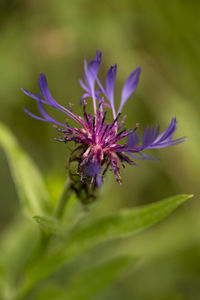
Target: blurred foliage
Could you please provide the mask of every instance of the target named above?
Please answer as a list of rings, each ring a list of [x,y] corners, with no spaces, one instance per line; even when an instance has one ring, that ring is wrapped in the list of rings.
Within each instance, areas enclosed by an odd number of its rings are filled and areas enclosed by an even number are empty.
[[[142,76],[134,98],[130,99],[125,107],[128,127],[133,127],[137,121],[143,126],[149,124],[160,124],[161,128],[166,127],[171,117],[176,116],[179,122],[177,136],[187,135],[186,142],[176,147],[155,152],[161,162],[139,162],[137,167],[127,167],[122,171],[123,185],[119,186],[112,178],[108,178],[98,210],[101,215],[116,210],[120,207],[127,207],[155,201],[174,194],[183,193],[194,193],[197,197],[181,210],[155,228],[140,236],[118,244],[126,252],[137,251],[146,255],[137,272],[132,273],[102,296],[95,299],[109,299],[167,300],[199,300],[200,288],[200,279],[199,257],[200,207],[198,202],[200,170],[199,148],[200,144],[199,133],[200,122],[199,113],[199,101],[200,29],[199,11],[200,5],[197,1],[186,1],[182,0],[168,1],[152,0],[148,1],[128,0],[93,1],[89,0],[65,1],[43,0],[19,0],[11,1],[1,0],[0,5],[0,61],[1,69],[0,76],[1,84],[0,95],[1,103],[0,118],[15,133],[23,147],[37,163],[42,170],[45,177],[49,192],[57,199],[65,179],[65,169],[67,150],[64,145],[54,142],[53,137],[57,134],[51,125],[41,123],[28,117],[20,107],[25,106],[34,111],[35,103],[22,94],[19,88],[23,87],[34,92],[38,91],[37,82],[39,72],[44,72],[47,76],[52,93],[64,106],[73,101],[75,111],[80,111],[79,102],[81,91],[77,79],[82,75],[84,54],[91,58],[99,47],[103,53],[103,70],[101,76],[105,75],[106,70],[111,64],[118,63],[118,71],[116,95],[120,95],[120,88],[127,75],[139,64],[142,68]],[[0,152],[1,199],[0,222],[2,234],[7,232],[9,225],[19,212],[18,198],[12,181],[4,154]],[[63,116],[55,113],[56,117],[62,120]]]

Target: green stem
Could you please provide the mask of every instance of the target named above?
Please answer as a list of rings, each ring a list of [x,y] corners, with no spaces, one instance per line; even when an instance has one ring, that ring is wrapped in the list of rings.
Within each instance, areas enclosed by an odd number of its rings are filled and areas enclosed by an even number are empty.
[[[70,197],[73,192],[72,188],[71,190],[71,185],[70,180],[67,180],[62,193],[58,201],[58,202],[55,212],[55,216],[57,219],[61,219],[63,215],[65,206],[66,206],[67,202],[68,201]]]
[[[31,265],[34,265],[35,261],[37,261],[38,258],[42,256],[46,249],[51,239],[52,235],[53,234],[48,233],[41,229],[40,238],[34,252],[29,260],[26,265],[27,268],[30,268]],[[61,195],[58,201],[58,203],[54,213],[55,218],[60,219],[62,218],[62,215],[64,211],[65,206],[72,192],[70,189],[70,184],[67,180]]]
[[[32,256],[29,260],[26,265],[26,268],[30,268],[45,255],[46,251],[51,240],[53,235],[44,231],[41,231],[41,234],[40,239],[34,252]],[[55,218],[60,219],[63,217],[64,210],[67,203],[73,191],[71,188],[69,179],[67,180],[61,195],[58,201],[54,214]],[[17,300],[21,300],[25,298],[31,291],[34,286],[28,286],[30,285],[25,282],[19,290],[19,292],[17,296],[16,297]]]

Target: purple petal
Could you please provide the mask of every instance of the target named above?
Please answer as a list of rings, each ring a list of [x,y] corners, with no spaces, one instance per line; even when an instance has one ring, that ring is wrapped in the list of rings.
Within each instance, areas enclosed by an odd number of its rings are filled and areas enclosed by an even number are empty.
[[[48,122],[47,120],[36,115],[30,112],[27,108],[23,107],[22,108],[26,114],[27,114],[33,118],[34,118],[41,121]]]
[[[153,143],[153,142],[156,138],[158,134],[159,128],[158,126],[153,126],[155,127],[148,127],[144,129],[143,140],[143,145],[146,146],[147,146]]]
[[[94,59],[95,60],[101,63],[102,51],[101,53],[100,49],[98,49],[96,55]]]
[[[138,134],[135,133],[135,130],[133,130],[129,133],[127,141],[128,147],[129,148],[135,147],[140,142],[140,138]]]
[[[140,156],[141,154],[141,159],[155,161],[159,161],[159,159],[154,157],[152,157],[142,152],[139,152]]]
[[[142,68],[138,67],[130,74],[125,83],[122,92],[121,97],[121,101],[119,109],[118,113],[119,112],[121,112],[125,104],[128,99],[132,94],[135,90],[137,86],[139,79],[139,77],[141,69]]]
[[[94,60],[91,61],[88,67],[87,59],[85,56],[84,63],[84,68],[85,74],[84,76],[86,84],[87,85],[80,83],[84,90],[85,89],[87,92],[88,90],[92,93],[90,94],[94,94],[94,87],[98,72],[100,67],[101,61],[101,57],[102,53],[98,50],[94,59]]]
[[[84,90],[87,92],[89,92],[89,88],[87,86],[83,81],[82,79],[79,79],[79,83],[83,89]]]
[[[88,66],[87,57],[85,57],[84,60],[84,67],[85,75],[88,71]]]
[[[57,108],[58,104],[53,98],[51,95],[51,94],[48,88],[47,80],[44,74],[42,73],[40,73],[39,79],[38,84],[39,82],[39,87],[41,91],[41,92],[46,100],[48,100],[46,101],[52,104],[50,105],[56,106]]]
[[[177,123],[176,118],[173,118],[170,123],[170,124],[166,130],[161,134],[157,137],[158,132],[158,128],[154,127],[154,130],[153,128],[149,128],[145,129],[143,140],[143,149],[155,149],[173,146],[183,142],[185,139],[185,137],[177,138],[179,139],[172,140],[174,132],[175,132]]]
[[[100,51],[101,50],[97,50],[96,56],[95,56],[94,60],[92,60],[89,64],[89,66],[87,66],[87,60],[86,57],[84,63],[85,73],[86,75],[89,80],[95,80],[98,73],[101,62],[101,58],[102,54]]]
[[[89,83],[91,87],[92,89],[94,84],[94,83],[96,79],[100,66],[100,63],[97,61],[91,61],[89,65],[88,71],[87,74],[87,78]]]
[[[80,102],[81,106],[85,98],[91,97],[92,96],[88,93],[84,93],[81,98]]]
[[[71,113],[65,108],[56,102],[51,95],[49,90],[48,87],[46,78],[44,74],[42,72],[39,77],[39,86],[41,91],[43,95],[46,100],[42,99],[40,94],[36,95],[33,94],[26,90],[22,88],[21,89],[26,95],[37,101],[41,101],[43,103],[51,106],[58,109],[63,112],[71,116]]]
[[[112,108],[115,112],[114,103],[114,89],[116,76],[117,70],[117,66],[116,64],[113,66],[111,66],[107,74],[106,81],[106,87],[107,97],[110,102]]]
[[[168,141],[166,140],[165,142],[159,143],[153,143],[153,144],[148,146],[146,149],[156,149],[168,147],[174,146],[179,144],[183,142],[184,142],[186,137],[181,137],[181,138],[173,140]]]
[[[80,124],[80,121],[75,114],[70,111],[62,106],[63,105],[58,104],[51,95],[51,94],[48,88],[47,80],[44,74],[42,72],[39,77],[39,86],[41,91],[43,95],[46,100],[46,102],[45,102],[40,98],[38,101],[51,105],[53,107],[58,109],[63,112],[69,116],[73,119]],[[54,120],[54,123],[56,123],[60,125],[64,126],[63,124],[58,122]],[[41,105],[40,106],[41,108]],[[44,113],[44,110],[43,111]]]
[[[41,114],[46,120],[48,122],[52,123],[57,124],[63,127],[67,128],[69,127],[55,120],[51,117],[48,115],[43,106],[43,104],[41,100],[39,100],[38,103],[38,108]]]
[[[97,174],[96,176],[96,180],[98,188],[100,188],[101,187],[103,183],[102,176],[101,174]]]
[[[163,133],[159,136],[158,137],[155,141],[155,143],[159,143],[165,140],[170,139],[171,139],[176,129],[177,123],[176,118],[172,118],[172,119],[169,126],[168,127]]]
[[[81,106],[82,104],[84,100],[84,99],[92,97],[93,96],[89,93],[84,93],[81,98],[80,103]],[[95,94],[95,96],[99,102],[100,103],[101,103],[101,99],[99,95],[99,91],[96,91]]]
[[[137,154],[134,154],[130,152],[126,153],[134,159],[143,160],[159,161],[159,159],[154,157],[149,156],[142,152],[138,152]]]
[[[88,176],[91,177],[93,177],[99,174],[100,172],[100,166],[96,163],[98,162],[94,162],[89,160],[83,167],[83,173]]]
[[[33,94],[30,92],[22,88],[21,87],[22,92],[31,98],[37,101],[39,101],[39,100],[41,97],[42,96],[38,94],[38,96]],[[46,104],[48,104],[48,102],[42,99],[42,102]]]
[[[36,95],[33,94],[26,90],[22,88],[20,89],[28,96],[37,101],[41,101],[43,103],[58,109],[64,113],[68,115],[73,118],[72,113],[68,110],[59,104],[54,100],[54,103],[53,104],[50,102],[43,99],[42,99],[40,94]]]

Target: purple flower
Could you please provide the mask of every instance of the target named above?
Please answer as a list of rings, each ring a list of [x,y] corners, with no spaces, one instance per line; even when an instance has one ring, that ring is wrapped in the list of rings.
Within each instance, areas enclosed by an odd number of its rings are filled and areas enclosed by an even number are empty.
[[[116,114],[114,99],[114,91],[117,69],[117,65],[111,66],[107,73],[105,87],[105,89],[98,77],[98,74],[101,62],[101,52],[98,50],[94,59],[88,64],[87,59],[84,60],[84,80],[80,79],[80,84],[84,91],[81,101],[83,105],[83,117],[72,112],[71,107],[68,109],[56,102],[49,91],[46,78],[44,74],[40,74],[39,79],[39,87],[42,94],[35,95],[23,89],[22,90],[25,94],[37,101],[39,111],[41,116],[34,115],[24,107],[24,111],[33,118],[46,122],[54,123],[56,128],[60,133],[62,137],[55,140],[66,142],[73,141],[82,150],[80,153],[78,171],[82,182],[87,178],[91,178],[91,184],[101,186],[106,173],[111,168],[117,181],[121,184],[120,171],[120,166],[125,166],[124,163],[135,164],[135,159],[153,159],[144,153],[143,150],[162,148],[176,145],[184,141],[184,137],[176,139],[172,139],[177,126],[176,118],[173,117],[168,127],[163,133],[159,134],[159,126],[145,128],[142,137],[137,133],[138,123],[133,130],[127,130],[124,126],[124,119],[120,117],[122,110],[129,97],[131,97],[137,86],[141,69],[138,67],[130,74],[125,83],[122,90],[119,108]],[[44,109],[44,105],[48,105],[64,113],[68,118],[65,123],[61,123],[51,117]],[[94,110],[94,114],[87,114],[85,98],[92,98]],[[109,109],[113,112],[113,120],[108,123],[106,116]],[[68,121],[69,117],[76,122],[76,126],[70,125]]]

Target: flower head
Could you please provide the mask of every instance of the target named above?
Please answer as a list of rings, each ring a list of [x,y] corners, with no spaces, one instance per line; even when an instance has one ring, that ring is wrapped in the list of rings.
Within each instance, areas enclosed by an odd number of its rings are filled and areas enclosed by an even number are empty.
[[[106,77],[105,88],[98,78],[98,74],[101,63],[101,52],[98,50],[94,59],[88,64],[87,59],[84,60],[84,79],[79,81],[84,93],[81,99],[81,105],[83,105],[83,116],[79,116],[72,111],[71,107],[68,109],[59,104],[52,96],[48,88],[47,81],[45,75],[41,73],[39,77],[39,87],[42,94],[35,95],[23,89],[22,90],[25,94],[37,101],[39,111],[41,116],[34,115],[24,107],[24,111],[32,117],[41,121],[53,123],[62,136],[56,140],[66,142],[74,141],[80,150],[78,160],[78,173],[82,182],[87,178],[90,178],[90,183],[100,187],[109,168],[112,170],[117,181],[121,184],[120,171],[120,166],[125,166],[124,163],[135,164],[135,159],[152,159],[143,152],[145,149],[154,149],[172,146],[183,142],[185,138],[172,139],[177,125],[176,118],[172,118],[171,122],[166,130],[159,135],[159,126],[153,126],[145,128],[142,137],[137,133],[138,123],[134,129],[128,130],[124,127],[124,120],[121,115],[124,106],[127,101],[132,95],[136,88],[139,80],[141,70],[139,66],[129,75],[123,87],[121,95],[121,102],[117,111],[115,107],[114,94],[115,81],[117,72],[117,65],[111,66]],[[44,109],[44,105],[50,106],[64,113],[67,117],[65,123],[61,123],[50,116]],[[93,103],[94,113],[92,114],[87,113],[87,104],[86,99],[91,98]],[[107,120],[107,114],[108,110],[112,111],[113,118],[109,123]],[[69,118],[75,121],[75,126],[69,124]]]

